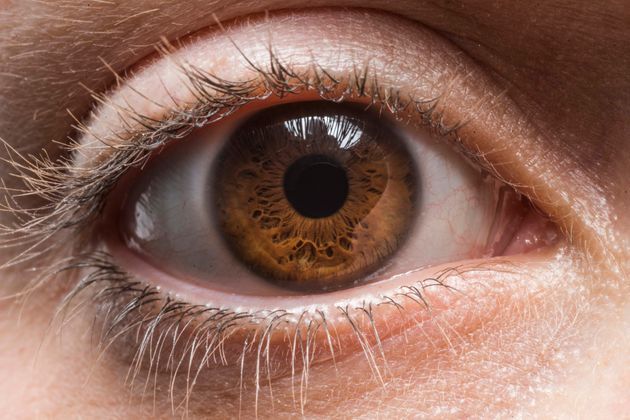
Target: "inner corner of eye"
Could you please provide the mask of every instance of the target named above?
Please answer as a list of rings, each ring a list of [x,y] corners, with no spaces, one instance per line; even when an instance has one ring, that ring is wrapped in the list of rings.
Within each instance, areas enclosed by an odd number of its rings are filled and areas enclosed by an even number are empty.
[[[495,218],[495,225],[490,232],[488,243],[489,254],[495,256],[499,255],[506,256],[527,253],[537,249],[554,245],[560,240],[560,232],[557,225],[544,213],[535,207],[533,203],[510,187],[502,186],[499,191],[497,203],[498,214]]]
[[[427,266],[467,259],[527,252],[556,239],[548,221],[513,190],[488,182],[453,150],[421,133],[412,133],[356,104],[312,101],[272,105],[242,117],[228,134],[202,128],[157,157],[126,186],[124,203],[116,216],[120,242],[133,254],[173,277],[190,279],[208,288],[246,295],[322,293],[385,279]]]

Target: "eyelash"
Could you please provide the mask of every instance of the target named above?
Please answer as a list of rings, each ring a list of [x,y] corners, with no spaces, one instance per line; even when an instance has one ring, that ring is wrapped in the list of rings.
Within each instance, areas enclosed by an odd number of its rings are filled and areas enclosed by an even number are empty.
[[[235,83],[217,78],[196,68],[181,65],[181,69],[199,101],[199,105],[190,109],[171,109],[168,118],[157,121],[132,109],[116,109],[125,116],[126,123],[137,122],[144,128],[139,131],[129,131],[117,134],[124,143],[111,146],[105,138],[97,140],[113,151],[109,158],[82,174],[77,172],[72,158],[80,153],[82,146],[73,140],[65,148],[64,157],[54,161],[47,157],[23,156],[7,143],[3,142],[16,175],[27,185],[25,189],[8,191],[13,198],[36,198],[45,204],[40,207],[22,207],[15,200],[3,210],[19,217],[23,223],[4,229],[16,238],[4,240],[4,244],[11,246],[13,242],[37,242],[69,228],[78,230],[100,213],[105,198],[113,186],[128,169],[143,166],[154,151],[173,141],[186,137],[194,129],[217,122],[249,103],[272,96],[281,97],[315,89],[323,100],[342,101],[349,96],[370,99],[370,106],[380,106],[381,111],[386,108],[397,120],[412,107],[420,124],[451,143],[466,157],[485,169],[491,169],[476,155],[461,146],[457,131],[465,122],[445,126],[438,108],[439,98],[421,99],[410,97],[404,100],[399,92],[381,87],[375,74],[370,76],[369,64],[362,70],[357,69],[344,80],[336,79],[324,70],[313,66],[311,75],[294,72],[270,50],[270,62],[268,70],[250,64],[259,75],[259,79]],[[105,95],[92,92],[94,102],[105,107],[114,106]],[[73,128],[79,135],[91,133],[87,126],[76,118],[76,124]],[[30,259],[34,254],[22,254],[23,259]],[[169,50],[165,46],[161,51],[166,55]],[[124,79],[117,75],[118,84]],[[210,89],[220,93],[215,95]]]
[[[199,101],[198,105],[189,109],[173,109],[165,120],[155,121],[131,109],[118,109],[126,121],[138,123],[144,128],[140,131],[130,130],[119,135],[124,145],[108,146],[106,139],[99,139],[112,154],[88,170],[77,170],[72,159],[82,147],[74,141],[68,146],[64,157],[54,161],[48,157],[25,157],[5,143],[17,176],[26,184],[24,189],[7,191],[13,200],[4,207],[18,220],[16,226],[4,226],[1,245],[21,249],[3,268],[59,255],[54,239],[67,232],[77,249],[66,250],[71,255],[44,269],[22,294],[26,298],[35,289],[49,283],[63,273],[84,273],[65,295],[55,317],[60,325],[89,302],[96,305],[95,323],[101,330],[97,340],[100,351],[104,351],[116,341],[135,336],[128,378],[134,384],[140,371],[146,372],[148,382],[151,375],[158,375],[157,362],[168,338],[174,341],[166,368],[170,376],[171,395],[182,361],[199,354],[212,355],[213,363],[227,363],[222,347],[225,337],[244,332],[240,370],[243,375],[246,353],[256,352],[256,382],[260,381],[264,371],[271,376],[271,366],[260,366],[262,356],[269,362],[271,336],[288,324],[296,331],[294,337],[284,337],[293,342],[292,367],[301,359],[305,372],[312,361],[311,335],[324,330],[330,358],[335,359],[335,334],[328,329],[327,313],[305,309],[297,313],[278,311],[243,312],[186,303],[134,278],[116,265],[108,254],[98,250],[86,253],[78,253],[93,234],[91,227],[102,212],[107,195],[127,170],[144,165],[154,151],[171,142],[185,137],[194,129],[217,122],[249,103],[273,96],[281,97],[315,90],[325,100],[342,101],[349,97],[368,99],[370,105],[388,111],[397,118],[418,122],[450,143],[468,158],[487,171],[491,170],[479,156],[461,147],[457,131],[463,123],[446,126],[441,117],[438,98],[422,99],[402,96],[400,92],[379,86],[377,77],[370,68],[356,69],[344,79],[336,79],[315,64],[307,75],[295,72],[270,50],[270,63],[265,69],[248,62],[259,75],[259,79],[236,83],[219,79],[196,68],[182,65],[181,69]],[[440,286],[457,291],[445,281],[472,271],[507,269],[499,262],[471,267],[455,267],[372,302],[352,302],[336,308],[353,330],[359,342],[380,341],[372,316],[372,310],[379,305],[391,305],[402,310],[401,300],[410,300],[430,311],[423,291],[428,287]],[[380,378],[379,359],[386,359],[384,354],[376,355],[366,346],[362,346],[374,376]],[[95,102],[104,106],[113,106],[104,95],[93,93]],[[18,204],[20,200],[35,198],[44,204],[33,207]],[[89,128],[78,121],[75,128],[79,134],[89,132]],[[361,316],[372,329],[361,331]],[[306,354],[304,348],[296,349],[296,342],[306,340]],[[201,358],[198,370],[211,361]],[[188,328],[188,339],[180,340]],[[168,56],[169,46],[160,51]],[[185,399],[189,397],[191,388],[186,390]],[[189,365],[187,375],[195,371]],[[144,366],[148,352],[149,366]],[[88,297],[77,302],[79,295]],[[179,360],[171,359],[178,353]]]

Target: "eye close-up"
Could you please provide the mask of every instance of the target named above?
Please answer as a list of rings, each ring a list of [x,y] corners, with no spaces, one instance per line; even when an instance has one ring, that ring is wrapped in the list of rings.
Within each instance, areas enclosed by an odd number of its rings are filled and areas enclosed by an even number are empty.
[[[111,239],[115,248],[122,247],[176,278],[194,279],[194,284],[237,294],[322,293],[351,287],[443,263],[522,252],[554,244],[558,234],[553,225],[513,189],[494,180],[425,131],[414,131],[366,105],[319,101],[282,103],[244,117],[234,116],[229,123],[196,131],[180,144],[163,151],[138,174],[114,203],[120,205],[106,231],[116,225],[121,230]]]
[[[500,6],[490,2],[440,4],[380,1],[304,4],[300,1],[166,2],[159,0],[96,2],[0,2],[0,129],[1,157],[0,258],[0,418],[625,418],[628,412],[629,313],[628,112],[630,108],[630,7],[614,0],[595,5],[577,0],[533,8],[521,0]]]

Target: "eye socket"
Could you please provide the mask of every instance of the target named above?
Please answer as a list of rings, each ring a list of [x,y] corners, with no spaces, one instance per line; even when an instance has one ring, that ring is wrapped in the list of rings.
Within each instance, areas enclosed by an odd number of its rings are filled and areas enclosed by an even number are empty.
[[[250,115],[238,116],[196,131],[185,141],[164,151],[133,181],[120,212],[121,241],[150,264],[174,277],[201,285],[205,288],[246,295],[273,295],[327,292],[380,280],[436,264],[499,254],[506,248],[529,207],[516,193],[508,193],[449,148],[425,132],[410,130],[381,113],[365,108],[365,104],[318,101],[276,105]]]

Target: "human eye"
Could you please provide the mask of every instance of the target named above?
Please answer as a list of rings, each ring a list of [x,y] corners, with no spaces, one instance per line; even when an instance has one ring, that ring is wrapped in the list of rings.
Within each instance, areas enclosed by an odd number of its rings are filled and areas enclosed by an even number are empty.
[[[547,244],[548,225],[513,192],[503,189],[452,151],[423,132],[396,133],[396,123],[365,107],[321,100],[316,102],[293,102],[270,107],[244,119],[237,116],[228,131],[223,122],[191,134],[184,144],[165,151],[133,180],[133,187],[118,194],[112,218],[121,231],[111,237],[114,248],[120,250],[120,238],[130,250],[178,278],[199,279],[191,283],[240,295],[280,295],[301,292],[321,293],[385,279],[441,263],[512,253]],[[530,212],[527,240],[518,236],[524,218]],[[119,256],[133,262],[127,252]]]
[[[93,95],[96,106],[88,119],[76,122],[78,135],[65,161],[41,160],[30,166],[16,166],[32,188],[24,194],[36,195],[46,203],[36,208],[9,207],[24,218],[6,244],[24,247],[11,264],[50,252],[65,238],[74,238],[63,257],[41,277],[37,287],[70,270],[77,279],[67,286],[60,317],[82,315],[95,321],[90,327],[105,362],[124,367],[133,395],[151,394],[176,414],[200,409],[206,401],[224,405],[225,414],[258,415],[264,410],[308,413],[310,387],[322,396],[328,380],[358,393],[358,381],[382,387],[399,374],[389,360],[422,355],[434,369],[446,352],[459,352],[479,330],[492,327],[502,307],[538,297],[551,287],[549,272],[572,280],[575,249],[566,239],[568,205],[536,160],[552,152],[537,141],[537,132],[486,72],[434,33],[394,16],[353,10],[278,13],[236,22],[165,47],[120,77],[111,92]],[[356,30],[366,25],[375,29],[363,45],[355,40]],[[335,31],[323,31],[318,22],[324,20]]]

